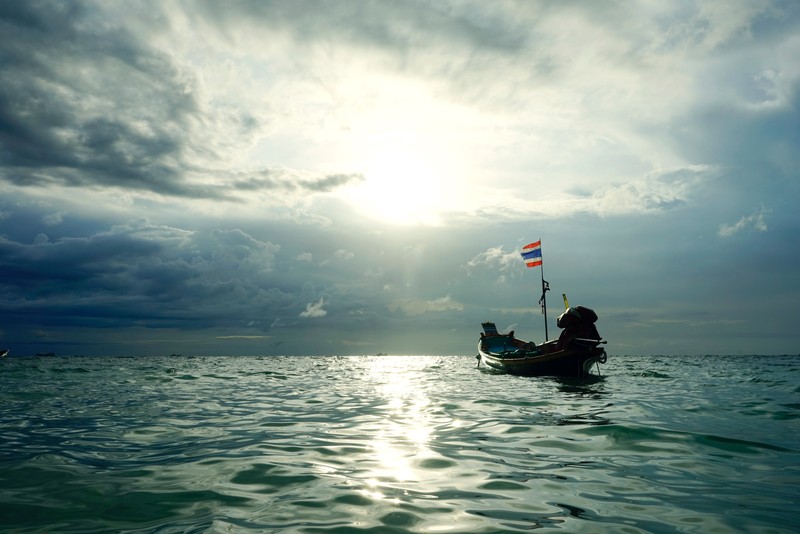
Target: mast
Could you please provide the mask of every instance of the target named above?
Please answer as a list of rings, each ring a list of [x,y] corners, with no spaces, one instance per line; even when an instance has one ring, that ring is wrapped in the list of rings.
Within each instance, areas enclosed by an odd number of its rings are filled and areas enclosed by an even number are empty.
[[[543,261],[540,265],[541,278],[542,290],[542,295],[539,302],[542,308],[542,312],[544,316],[545,338],[545,342],[549,341],[547,320],[546,299],[546,293],[549,289],[549,283],[544,279],[543,272]],[[542,239],[539,239],[540,244]]]

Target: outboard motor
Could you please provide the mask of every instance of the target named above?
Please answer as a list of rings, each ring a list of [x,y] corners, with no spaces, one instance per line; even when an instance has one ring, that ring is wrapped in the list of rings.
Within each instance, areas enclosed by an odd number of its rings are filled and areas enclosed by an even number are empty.
[[[598,320],[597,314],[591,309],[582,306],[568,307],[557,319],[557,326],[563,329],[557,344],[559,348],[564,348],[576,339],[595,340],[599,341],[602,339],[594,323]]]

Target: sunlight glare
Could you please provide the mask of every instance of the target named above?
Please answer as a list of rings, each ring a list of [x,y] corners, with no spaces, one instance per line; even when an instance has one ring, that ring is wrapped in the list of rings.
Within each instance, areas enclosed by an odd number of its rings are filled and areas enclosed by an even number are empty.
[[[365,181],[356,189],[354,198],[358,209],[369,216],[397,224],[437,224],[441,212],[447,208],[446,194],[448,177],[441,160],[423,140],[422,136],[409,131],[394,131],[383,135],[370,142],[366,149],[368,154],[364,169]]]
[[[415,472],[414,459],[431,454],[428,446],[433,430],[428,411],[430,400],[425,391],[419,386],[420,368],[424,369],[430,362],[426,359],[400,356],[396,357],[376,357],[371,361],[370,373],[379,393],[384,396],[387,415],[382,426],[371,443],[377,464],[374,475],[379,480],[411,481],[419,479],[419,474]]]

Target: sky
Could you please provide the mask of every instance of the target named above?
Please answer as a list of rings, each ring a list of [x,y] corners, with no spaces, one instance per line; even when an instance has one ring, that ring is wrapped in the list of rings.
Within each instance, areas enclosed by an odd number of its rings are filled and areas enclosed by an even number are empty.
[[[609,354],[800,354],[800,214],[800,3],[792,0],[622,1],[317,0],[269,1],[5,1],[0,3],[0,345],[19,355],[47,352],[92,355],[219,355],[474,354],[482,320],[538,343],[545,340],[545,321],[539,302],[542,274],[552,287],[547,297],[548,338],[558,337],[557,318],[564,300],[596,310]],[[543,268],[526,268],[519,253],[523,245],[542,239]]]

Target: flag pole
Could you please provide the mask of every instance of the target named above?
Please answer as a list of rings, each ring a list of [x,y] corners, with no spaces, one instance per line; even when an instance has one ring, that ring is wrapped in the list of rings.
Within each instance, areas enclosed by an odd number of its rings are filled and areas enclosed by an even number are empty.
[[[549,283],[545,281],[543,273],[543,260],[540,266],[541,277],[542,291],[542,295],[540,299],[540,304],[541,304],[544,317],[545,335],[545,342],[549,341],[547,320],[546,299],[546,291],[549,290]],[[541,243],[541,237],[538,241]],[[541,251],[541,244],[540,248]]]
[[[522,248],[521,256],[525,262],[527,267],[532,268],[537,266],[541,266],[541,273],[542,295],[539,301],[545,321],[545,342],[549,341],[546,306],[546,293],[549,289],[549,283],[544,279],[543,270],[543,262],[541,246],[541,237],[539,240],[527,245]]]

